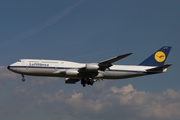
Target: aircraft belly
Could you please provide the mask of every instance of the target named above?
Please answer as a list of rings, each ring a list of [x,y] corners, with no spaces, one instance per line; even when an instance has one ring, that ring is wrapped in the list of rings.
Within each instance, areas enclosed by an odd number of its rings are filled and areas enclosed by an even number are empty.
[[[104,79],[120,79],[133,77],[145,75],[143,73],[135,72],[116,72],[112,71],[114,72],[109,71],[107,72],[100,73],[102,74]]]
[[[61,77],[68,78],[66,77],[71,78],[80,78],[76,75],[68,75],[64,72],[62,72],[56,73],[57,69],[53,69],[47,68],[48,69],[42,68],[21,68],[17,73],[25,75],[36,76],[42,76],[57,77]]]

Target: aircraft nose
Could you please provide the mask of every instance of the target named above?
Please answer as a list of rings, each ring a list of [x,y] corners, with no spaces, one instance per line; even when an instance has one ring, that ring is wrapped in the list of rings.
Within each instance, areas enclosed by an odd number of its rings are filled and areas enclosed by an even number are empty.
[[[10,70],[10,66],[9,66],[6,68]]]

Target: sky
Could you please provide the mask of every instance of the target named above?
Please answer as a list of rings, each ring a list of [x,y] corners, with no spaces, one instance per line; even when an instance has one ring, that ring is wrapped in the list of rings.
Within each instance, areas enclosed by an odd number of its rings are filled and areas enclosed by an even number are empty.
[[[143,0],[73,0],[25,0],[1,0],[0,9],[0,57],[0,118],[8,120],[30,120],[34,119],[53,120],[107,120],[112,119],[117,120],[121,119],[132,120],[137,120],[141,119],[146,120],[179,120],[180,116],[180,86],[179,64],[180,58],[179,54],[180,36],[180,6],[180,0],[153,0],[149,1]],[[67,85],[63,78],[39,77],[25,76],[26,80],[23,84],[21,80],[21,76],[12,72],[7,70],[7,66],[20,59],[24,58],[64,60],[88,63],[102,61],[115,56],[131,52],[134,54],[114,64],[133,65],[137,65],[163,46],[173,46],[166,63],[173,63],[166,73],[156,75],[133,78],[121,80],[105,80],[96,82],[93,86],[86,86],[84,89],[79,82],[73,85]]]

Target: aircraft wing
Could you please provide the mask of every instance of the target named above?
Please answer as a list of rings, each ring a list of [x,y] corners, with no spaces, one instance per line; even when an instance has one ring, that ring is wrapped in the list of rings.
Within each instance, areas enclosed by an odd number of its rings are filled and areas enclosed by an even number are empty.
[[[92,71],[96,72],[95,71],[97,72],[97,70],[105,71],[106,69],[112,66],[112,63],[124,58],[132,54],[133,53],[127,53],[129,54],[125,54],[114,57],[110,59],[105,60],[98,63],[86,64],[86,66],[79,69],[79,72]]]
[[[103,71],[107,68],[108,68],[112,66],[112,62],[113,63],[128,56],[132,54],[133,53],[127,53],[129,54],[125,54],[114,57],[110,59],[109,59],[99,62],[99,64],[98,64],[100,68],[99,69]]]
[[[125,54],[114,57],[110,59],[105,60],[98,63],[94,63],[86,64],[85,67],[80,68],[76,69],[75,68],[72,72],[72,74],[77,74],[79,77],[84,78],[95,78],[97,76],[101,76],[98,71],[99,70],[104,71],[108,68],[112,66],[112,62],[113,63],[128,56],[132,54],[133,53],[127,53],[129,54]],[[67,78],[66,79],[65,83],[70,84],[74,84],[79,81],[79,79],[75,79]],[[53,73],[55,74],[68,74],[66,73],[67,71],[65,70],[58,70]],[[71,71],[70,69],[69,71]],[[69,74],[71,74],[70,72]]]

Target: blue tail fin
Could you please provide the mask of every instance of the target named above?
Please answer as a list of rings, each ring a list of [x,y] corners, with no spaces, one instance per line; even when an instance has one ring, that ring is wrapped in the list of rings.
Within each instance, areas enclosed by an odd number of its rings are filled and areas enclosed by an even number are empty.
[[[163,47],[157,51],[141,63],[138,65],[147,66],[160,66],[164,65],[164,63],[166,60],[171,49],[171,46],[165,46]]]

